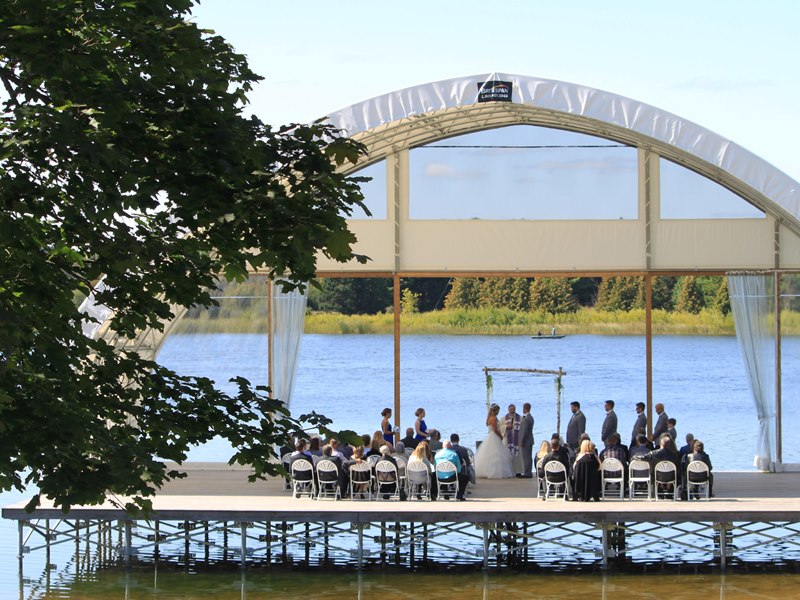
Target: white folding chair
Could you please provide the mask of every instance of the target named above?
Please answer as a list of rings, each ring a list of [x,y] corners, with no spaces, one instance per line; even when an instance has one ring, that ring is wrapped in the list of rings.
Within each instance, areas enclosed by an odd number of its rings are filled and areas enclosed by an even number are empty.
[[[562,499],[567,500],[571,493],[569,481],[566,468],[562,463],[556,460],[551,460],[544,465],[545,479],[545,500],[549,499],[551,490],[553,488],[554,498],[558,498],[560,492]]]
[[[350,488],[350,500],[356,500],[355,495],[358,494],[363,498],[366,494],[368,500],[372,499],[373,482],[372,481],[372,470],[368,461],[361,461],[363,462],[351,464],[349,469],[350,477],[349,490]]]
[[[709,500],[710,496],[710,471],[707,464],[701,461],[691,461],[687,467],[686,479],[687,493],[687,500],[691,501],[694,494],[698,501],[701,497],[701,492],[705,500]]]
[[[451,462],[445,461],[436,464],[437,498],[440,500],[456,500],[458,493],[458,482],[456,466]]]
[[[314,471],[312,463],[308,460],[304,459],[296,459],[291,463],[292,489],[293,495],[298,498],[306,496],[312,499],[315,497],[315,491]]]
[[[283,486],[283,491],[292,491],[291,470],[290,466],[291,462],[291,453],[287,453],[282,456],[281,462],[287,474],[284,479]]]
[[[619,459],[609,457],[604,460],[601,466],[601,484],[602,498],[606,499],[607,495],[611,496],[615,496],[620,500],[624,500],[624,467],[622,463]]]
[[[545,481],[543,468],[542,464],[544,459],[542,458],[537,461],[535,469],[535,476],[537,480],[537,498],[541,498],[544,499],[546,493],[545,488]]]
[[[387,460],[379,460],[375,466],[375,479],[377,487],[376,492],[378,500],[385,499],[400,500],[400,483],[397,468],[395,464]]]
[[[655,465],[654,489],[656,502],[660,499],[660,488],[671,486],[673,499],[678,500],[677,470],[674,463],[670,461],[660,461]]]
[[[647,461],[634,458],[629,464],[629,497],[632,501],[637,498],[642,498],[650,500],[652,496],[651,491],[651,474],[650,465]],[[644,487],[644,495],[639,491]]]
[[[408,484],[408,498],[412,500],[415,499],[431,500],[430,477],[430,472],[428,467],[425,463],[419,462],[409,462],[406,469]]]
[[[316,462],[317,488],[317,500],[329,499],[336,500],[340,499],[341,495],[339,484],[339,470],[337,465],[331,460],[323,459]]]
[[[395,455],[395,461],[397,465],[398,477],[399,477],[400,485],[403,490],[407,490],[407,460],[404,458]]]

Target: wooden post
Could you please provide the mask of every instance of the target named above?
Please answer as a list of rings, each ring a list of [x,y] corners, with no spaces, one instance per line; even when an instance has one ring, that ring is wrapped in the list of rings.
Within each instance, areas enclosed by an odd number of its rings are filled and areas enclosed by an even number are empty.
[[[274,397],[274,334],[273,311],[273,301],[272,297],[273,289],[273,285],[272,280],[268,279],[267,282],[267,321],[268,343],[268,386],[270,390],[271,397]]]
[[[645,276],[645,312],[646,356],[646,401],[647,423],[647,436],[652,438],[653,393],[652,384],[652,277],[648,272]]]
[[[394,334],[394,411],[393,409],[395,427],[400,427],[400,411],[401,407],[400,400],[400,315],[401,311],[400,296],[400,277],[398,273],[393,274],[393,300]]]
[[[776,461],[778,465],[782,464],[782,389],[781,364],[782,360],[781,353],[781,296],[780,292],[781,286],[781,273],[776,271],[774,275],[775,315],[775,401],[776,427],[775,433],[776,437]]]

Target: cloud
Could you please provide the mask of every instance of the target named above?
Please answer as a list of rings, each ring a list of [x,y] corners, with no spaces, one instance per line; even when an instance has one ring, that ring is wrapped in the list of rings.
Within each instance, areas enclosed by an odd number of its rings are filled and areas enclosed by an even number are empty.
[[[535,170],[542,170],[552,172],[592,171],[610,174],[630,172],[635,173],[637,166],[636,159],[632,157],[614,157],[578,159],[569,161],[544,161],[533,164],[531,168]]]
[[[763,79],[759,80],[744,80],[740,81],[717,79],[713,79],[706,77],[697,77],[687,81],[675,84],[672,88],[682,90],[695,90],[715,92],[725,92],[757,88],[772,87],[776,84],[771,81]]]
[[[460,170],[451,165],[442,163],[430,163],[424,166],[423,175],[427,177],[438,178],[465,179],[475,179],[480,177],[484,174],[478,171],[466,170]]]

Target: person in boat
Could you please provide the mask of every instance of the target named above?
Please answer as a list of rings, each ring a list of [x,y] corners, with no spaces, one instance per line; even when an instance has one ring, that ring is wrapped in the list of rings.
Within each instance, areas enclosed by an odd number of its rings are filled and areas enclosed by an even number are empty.
[[[552,338],[553,337],[555,337],[557,332],[556,331],[556,327],[554,326],[551,331]]]
[[[537,337],[541,337],[542,335],[542,333],[540,329],[537,333]]]

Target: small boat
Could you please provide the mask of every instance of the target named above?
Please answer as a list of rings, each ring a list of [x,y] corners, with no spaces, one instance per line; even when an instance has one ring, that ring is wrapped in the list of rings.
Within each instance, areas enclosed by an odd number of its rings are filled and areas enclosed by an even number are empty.
[[[561,339],[567,336],[565,335],[567,334],[555,334],[557,335],[550,334],[544,335],[546,334],[537,334],[539,335],[534,335],[530,336],[532,340],[533,339]]]

